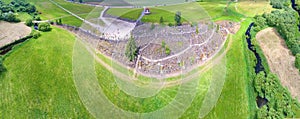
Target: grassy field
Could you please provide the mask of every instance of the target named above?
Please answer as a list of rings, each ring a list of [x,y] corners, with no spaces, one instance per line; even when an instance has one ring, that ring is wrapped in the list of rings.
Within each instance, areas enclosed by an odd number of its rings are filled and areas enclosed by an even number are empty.
[[[5,73],[0,75],[0,117],[3,118],[71,118],[69,117],[78,118],[91,118],[89,113],[82,104],[77,93],[72,77],[72,53],[74,41],[74,36],[68,32],[60,28],[52,27],[53,28],[51,32],[42,33],[41,37],[37,39],[32,39],[15,48],[5,59],[4,64],[7,69]]]
[[[66,24],[76,26],[80,26],[82,23],[82,21],[72,16],[70,16],[70,14],[64,11],[60,8],[55,5],[48,0],[28,0],[28,1],[36,6],[38,11],[42,13],[38,16],[40,16],[42,20],[52,20],[60,18],[64,19],[63,20],[63,24]],[[63,7],[72,12],[78,15],[83,18],[84,18],[95,8],[92,6],[85,5],[79,4],[75,4],[61,0],[53,0]]]
[[[239,0],[239,2],[233,4],[232,6],[236,6],[235,8],[237,12],[241,13],[249,17],[254,17],[255,15],[259,15],[265,13],[269,13],[273,10],[274,10],[270,4],[269,1],[263,0],[249,1],[251,0]]]
[[[17,15],[17,19],[18,18],[23,22],[24,22],[28,19],[32,19],[32,16],[27,13],[23,12],[22,13],[18,13]]]
[[[183,4],[168,6],[163,6],[152,8],[150,8],[151,15],[145,15],[142,19],[143,22],[146,22],[159,23],[160,17],[164,17],[163,18],[166,23],[174,23],[174,17],[176,12],[180,10],[183,21],[182,19],[183,22],[189,21],[190,22],[194,22],[205,19],[209,19],[209,16],[206,11],[197,4],[193,3],[187,3]],[[132,20],[136,20],[140,15],[142,11],[142,9],[138,9],[122,8],[123,9],[117,8],[110,8],[107,13],[112,15],[114,16],[118,16],[122,18],[127,18]],[[121,10],[124,12],[117,12]]]
[[[243,22],[242,21],[241,27],[237,34],[236,33],[233,37],[233,41],[232,45],[230,49],[226,55],[227,72],[226,77],[226,81],[222,91],[222,93],[216,106],[213,110],[207,117],[208,118],[247,118],[253,116],[252,114],[254,113],[253,106],[255,106],[255,99],[252,98],[254,97],[249,97],[249,93],[252,91],[247,89],[249,85],[247,84],[250,79],[247,72],[248,72],[247,65],[248,60],[246,57],[245,51],[247,51],[245,42],[243,38],[245,32],[247,28],[251,21],[252,20],[247,20]]]

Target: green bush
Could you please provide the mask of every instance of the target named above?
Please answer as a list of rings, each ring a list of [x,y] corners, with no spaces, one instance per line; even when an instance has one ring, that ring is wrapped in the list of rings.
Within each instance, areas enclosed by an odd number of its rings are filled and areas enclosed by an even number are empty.
[[[300,72],[300,54],[298,54],[300,53],[296,54],[295,64],[296,68],[298,68]]]
[[[32,19],[27,19],[25,22],[26,25],[28,26],[32,26],[33,24]]]
[[[160,17],[160,24],[163,24],[164,22],[164,21],[163,17]]]
[[[269,73],[268,72],[266,77],[265,73],[261,72],[255,77],[254,82],[254,84],[255,90],[258,95],[259,96],[268,100],[268,103],[257,111],[257,118],[261,119],[262,118],[271,118],[282,119],[287,117],[290,118],[295,116],[295,111],[291,108],[296,106],[297,101],[294,100],[288,90],[282,86],[278,78],[275,74]]]
[[[165,54],[168,55],[170,55],[171,51],[169,47],[167,45],[165,49]]]
[[[3,59],[0,55],[0,73],[4,72],[5,70],[5,68],[3,64]]]
[[[41,36],[40,32],[35,30],[34,29],[30,35],[34,38],[36,39]]]
[[[175,21],[177,26],[180,26],[181,24],[181,12],[179,11],[177,11],[174,18]]]
[[[50,23],[46,22],[42,22],[44,23],[40,23],[38,26],[38,30],[40,31],[47,32],[45,31],[50,31],[51,30]]]

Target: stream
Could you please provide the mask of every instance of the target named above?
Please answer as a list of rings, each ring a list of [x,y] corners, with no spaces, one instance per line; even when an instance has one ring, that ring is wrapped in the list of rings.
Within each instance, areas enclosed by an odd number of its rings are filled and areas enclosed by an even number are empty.
[[[247,43],[248,45],[248,49],[253,52],[256,58],[256,62],[257,60],[255,67],[254,66],[255,70],[256,75],[257,74],[262,71],[265,72],[266,75],[265,69],[264,68],[262,64],[262,60],[260,56],[257,52],[252,43],[251,38],[251,30],[254,24],[253,21],[249,26],[245,34],[246,36]],[[260,108],[268,103],[268,100],[264,98],[257,96],[256,99],[257,106]]]
[[[250,33],[252,26],[253,28],[254,23],[251,23],[248,28],[245,34],[246,36],[247,43],[248,45],[248,49],[252,51],[254,54],[256,58],[257,62],[255,68],[255,73],[257,74],[262,71],[266,72],[265,71],[265,70],[262,64],[262,62],[261,58],[254,47],[253,43],[252,45],[251,37],[251,33]]]

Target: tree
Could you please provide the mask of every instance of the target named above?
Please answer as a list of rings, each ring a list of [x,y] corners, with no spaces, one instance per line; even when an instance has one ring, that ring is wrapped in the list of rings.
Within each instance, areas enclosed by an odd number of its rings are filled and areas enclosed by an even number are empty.
[[[60,17],[59,19],[56,20],[56,24],[58,25],[62,25],[62,21]]]
[[[25,22],[26,25],[28,26],[32,26],[33,24],[32,19],[27,19]]]
[[[125,53],[126,57],[130,60],[128,61],[133,61],[137,55],[137,51],[138,51],[136,44],[136,43],[133,37],[131,36],[126,46],[126,50]]]
[[[79,0],[80,3],[84,2],[82,1],[84,0]]]
[[[160,24],[163,24],[164,22],[164,21],[163,17],[160,17]]]
[[[264,72],[260,72],[259,75],[258,73],[254,80],[254,86],[256,91],[260,97],[265,98],[264,91],[265,85],[264,87],[265,83],[265,73]]]
[[[36,7],[33,5],[29,4],[26,8],[26,12],[31,13],[35,12],[36,11]]]
[[[10,12],[6,13],[4,13],[2,14],[2,18],[4,21],[13,22],[20,22],[20,21],[17,17],[16,19],[16,15],[14,13]]]
[[[177,11],[174,18],[175,21],[177,26],[180,26],[181,24],[181,12]]]
[[[40,23],[38,26],[38,30],[41,31],[45,32],[46,31],[50,31],[51,29],[50,24],[47,22],[42,22],[44,23]]]

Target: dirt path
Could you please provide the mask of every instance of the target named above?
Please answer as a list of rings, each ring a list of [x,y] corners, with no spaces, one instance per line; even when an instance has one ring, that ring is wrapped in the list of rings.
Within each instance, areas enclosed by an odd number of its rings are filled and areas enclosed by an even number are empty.
[[[262,48],[263,52],[267,59],[267,61],[270,67],[271,72],[277,74],[283,86],[287,87],[290,91],[293,97],[297,96],[300,101],[300,77],[298,69],[296,69],[294,65],[295,59],[295,57],[291,54],[289,49],[287,47],[284,40],[280,36],[274,28],[267,28],[257,33],[256,38],[261,48]]]

